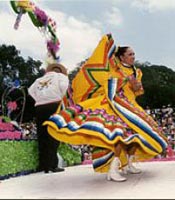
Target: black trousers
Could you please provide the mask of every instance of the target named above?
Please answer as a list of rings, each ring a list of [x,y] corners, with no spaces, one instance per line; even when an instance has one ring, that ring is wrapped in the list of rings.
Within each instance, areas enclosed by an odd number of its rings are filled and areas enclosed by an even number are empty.
[[[58,107],[59,103],[50,103],[52,104],[48,104],[36,106],[36,118],[37,132],[38,142],[39,160],[39,164],[38,168],[41,170],[47,170],[56,168],[58,165],[58,163],[57,150],[60,142],[56,140],[48,134],[47,130],[47,126],[44,126],[42,125],[44,121],[48,120],[49,117],[55,112]]]

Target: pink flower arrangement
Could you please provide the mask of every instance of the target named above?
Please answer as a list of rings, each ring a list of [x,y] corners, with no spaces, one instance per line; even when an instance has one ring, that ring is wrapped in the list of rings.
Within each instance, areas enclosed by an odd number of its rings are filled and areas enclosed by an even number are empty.
[[[47,47],[48,51],[55,54],[56,56],[56,52],[59,50],[60,42],[58,40],[55,42],[52,40],[48,40],[47,43]]]
[[[7,139],[11,140],[20,139],[22,135],[22,132],[18,130],[16,130],[12,123],[8,122],[3,122],[1,118],[0,123],[0,140],[9,140]]]
[[[37,7],[35,7],[34,13],[36,16],[39,22],[40,22],[45,26],[47,26],[48,22],[48,17],[45,12]]]
[[[16,110],[17,106],[17,105],[16,101],[12,101],[8,102],[7,106],[9,110],[14,111],[12,110]]]
[[[19,131],[12,131],[14,132],[8,131],[3,131],[5,132],[0,132],[0,140],[8,139],[11,140],[20,139],[21,137],[21,132]]]
[[[6,123],[0,122],[0,131],[9,131],[13,131],[14,129],[13,125],[10,123]],[[0,132],[0,133],[1,133],[2,132]]]

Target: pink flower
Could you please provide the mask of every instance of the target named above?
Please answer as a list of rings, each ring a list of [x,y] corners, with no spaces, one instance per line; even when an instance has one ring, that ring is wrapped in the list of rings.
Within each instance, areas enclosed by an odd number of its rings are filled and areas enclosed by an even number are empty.
[[[19,131],[15,131],[14,133],[15,139],[20,139],[21,137],[21,132]]]
[[[59,46],[60,44],[58,40],[55,42],[51,40],[48,40],[47,43],[47,47],[48,51],[53,53],[56,54],[56,53],[59,49]]]
[[[14,102],[11,101],[9,102],[8,102],[7,106],[9,110],[14,111],[12,110],[16,110],[17,106],[17,105],[16,101],[12,101]]]
[[[6,123],[0,122],[0,131],[6,131],[4,130],[13,131],[14,129],[14,128],[12,124],[10,123]]]
[[[36,7],[34,11],[35,14],[39,22],[41,22],[45,27],[48,23],[48,18],[45,12],[40,9]]]
[[[21,137],[21,132],[19,131],[13,131],[15,132],[7,131],[3,131],[5,132],[0,132],[0,137],[1,141],[3,139],[15,140],[13,139],[20,139]]]

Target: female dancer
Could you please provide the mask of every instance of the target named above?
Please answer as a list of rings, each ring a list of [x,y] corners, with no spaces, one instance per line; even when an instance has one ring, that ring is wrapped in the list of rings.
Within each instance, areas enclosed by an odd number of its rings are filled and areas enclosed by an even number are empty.
[[[141,81],[142,76],[142,72],[134,66],[135,56],[134,51],[129,47],[120,47],[116,48],[111,34],[102,37],[101,40],[91,56],[84,64],[73,80],[67,92],[67,94],[63,99],[62,104],[57,111],[57,113],[51,116],[44,124],[48,126],[48,131],[51,136],[58,140],[72,144],[78,145],[85,144],[93,145],[92,157],[94,170],[102,173],[107,171],[107,179],[115,181],[125,181],[126,179],[120,171],[123,170],[124,174],[129,173],[139,173],[142,171],[134,167],[132,162],[136,160],[144,160],[155,156],[162,153],[167,146],[166,139],[157,124],[136,102],[136,97],[144,92]]]

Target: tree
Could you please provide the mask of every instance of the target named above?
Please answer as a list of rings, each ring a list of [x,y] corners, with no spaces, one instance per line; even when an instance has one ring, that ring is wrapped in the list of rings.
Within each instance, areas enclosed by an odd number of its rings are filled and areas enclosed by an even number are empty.
[[[22,56],[20,56],[20,51],[16,49],[16,47],[12,45],[8,46],[4,45],[1,45],[0,48],[0,59],[1,57],[0,64],[0,70],[1,74],[0,78],[1,82],[1,86],[6,86],[10,84],[16,79],[19,79],[21,84],[24,86],[27,86],[31,84],[31,82],[39,76],[41,75],[42,71],[40,68],[41,64],[42,64],[41,61],[36,61],[29,57],[27,61],[24,60]]]
[[[31,109],[31,103],[33,103],[33,101],[29,98],[31,97],[28,98],[27,88],[32,84],[35,79],[39,77],[43,74],[43,70],[40,67],[42,63],[38,59],[38,61],[33,60],[32,58],[28,57],[27,61],[21,56],[20,55],[20,51],[16,49],[16,47],[12,45],[8,46],[4,44],[0,46],[0,96],[2,99],[2,96],[7,89],[15,86],[15,84],[19,84],[16,86],[23,87],[27,98],[24,115],[24,122],[27,118],[27,121],[32,118],[33,118],[32,114],[33,109]],[[12,95],[14,99],[18,97],[19,90],[17,91],[13,91]],[[27,109],[30,108],[30,111]]]
[[[166,105],[170,104],[175,107],[175,72],[171,69],[165,66],[159,65],[152,65],[145,63],[140,64],[138,61],[135,65],[142,69],[143,74],[142,83],[143,81],[143,86],[145,91],[144,95],[141,96],[137,99],[140,104],[144,107],[148,106],[147,105],[151,108],[160,108],[164,105]]]

